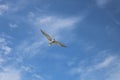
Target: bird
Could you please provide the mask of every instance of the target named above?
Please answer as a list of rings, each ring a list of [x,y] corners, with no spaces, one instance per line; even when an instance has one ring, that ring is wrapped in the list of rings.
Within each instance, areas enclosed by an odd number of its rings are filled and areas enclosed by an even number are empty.
[[[62,47],[67,47],[67,46],[56,40],[52,38],[49,34],[45,33],[42,29],[40,29],[41,33],[48,39],[48,43],[50,47],[52,44],[55,44]]]

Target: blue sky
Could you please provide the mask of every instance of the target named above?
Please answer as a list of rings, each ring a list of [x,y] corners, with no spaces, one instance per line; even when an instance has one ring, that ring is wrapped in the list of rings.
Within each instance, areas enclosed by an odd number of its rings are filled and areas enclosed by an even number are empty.
[[[119,0],[51,0],[0,0],[0,80],[119,80],[120,78],[120,9]],[[56,39],[60,41],[68,46],[67,48],[63,48],[55,45],[49,46],[46,38],[41,34],[40,29],[42,29]]]

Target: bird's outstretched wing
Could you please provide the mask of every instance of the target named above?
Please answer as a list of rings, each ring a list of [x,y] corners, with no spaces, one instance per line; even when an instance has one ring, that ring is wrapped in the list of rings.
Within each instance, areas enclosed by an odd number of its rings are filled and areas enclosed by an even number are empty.
[[[56,44],[59,46],[63,47],[67,47],[67,46],[63,44],[58,41],[55,41],[55,45]]]
[[[41,29],[40,28],[41,33],[50,41],[52,40],[51,36],[50,36]]]

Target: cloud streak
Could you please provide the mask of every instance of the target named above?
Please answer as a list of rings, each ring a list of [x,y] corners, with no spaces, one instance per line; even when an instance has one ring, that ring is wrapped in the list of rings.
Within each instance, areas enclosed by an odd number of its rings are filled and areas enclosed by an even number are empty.
[[[111,64],[113,60],[114,62],[115,57],[111,56],[110,56],[108,57],[104,60],[104,61],[100,63],[95,66],[95,69],[101,69],[106,67],[110,65],[110,62]]]
[[[69,29],[74,28],[75,25],[78,21],[79,23],[79,18],[72,17],[70,18],[64,18],[53,16],[45,16],[45,17],[37,19],[36,24],[38,27],[40,25],[45,27],[45,30],[48,30],[49,27],[49,31],[57,33],[58,32],[63,29]]]
[[[110,0],[95,0],[97,4],[99,7],[103,7],[109,3],[110,2],[112,1]]]
[[[26,40],[24,41],[19,45],[16,47],[16,52],[18,57],[17,60],[20,61],[21,61],[27,57],[28,57],[28,58],[33,56],[38,53],[39,53],[40,50],[41,52],[41,46],[43,45],[44,41],[35,41],[37,40],[31,41]],[[19,52],[21,55],[22,56],[19,56]]]

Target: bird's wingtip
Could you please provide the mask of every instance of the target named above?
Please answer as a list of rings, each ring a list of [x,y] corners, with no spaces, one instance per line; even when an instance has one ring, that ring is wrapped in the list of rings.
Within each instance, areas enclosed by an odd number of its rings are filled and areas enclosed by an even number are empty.
[[[67,46],[62,46],[65,47],[69,47]]]
[[[40,30],[41,31],[42,31],[41,27]]]
[[[44,32],[42,31],[44,30],[40,29],[41,32]]]

